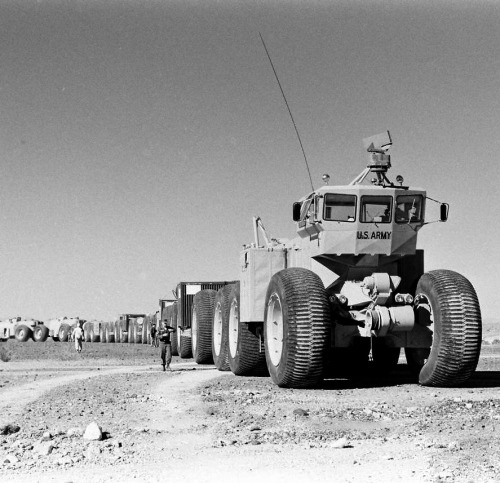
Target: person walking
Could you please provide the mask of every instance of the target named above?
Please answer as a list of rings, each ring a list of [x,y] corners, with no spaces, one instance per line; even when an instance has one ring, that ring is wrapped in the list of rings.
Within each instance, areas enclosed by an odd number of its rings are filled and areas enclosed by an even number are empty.
[[[156,326],[155,324],[152,324],[150,330],[151,342],[151,346],[156,347],[157,347],[157,341],[156,337],[157,333]]]
[[[175,328],[167,325],[166,321],[164,321],[162,328],[158,334],[158,338],[160,347],[160,352],[162,363],[163,371],[167,370],[172,371],[170,364],[172,359],[171,340],[171,333],[175,332]]]
[[[82,327],[83,323],[84,322],[80,321],[77,326],[74,330],[73,332],[73,336],[75,344],[75,349],[79,354],[82,350],[82,345],[84,336],[84,332]]]

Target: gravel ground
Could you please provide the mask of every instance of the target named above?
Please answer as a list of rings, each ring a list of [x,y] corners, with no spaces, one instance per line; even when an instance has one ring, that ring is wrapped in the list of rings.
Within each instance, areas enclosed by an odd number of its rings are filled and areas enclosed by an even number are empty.
[[[1,427],[11,434],[0,435],[0,478],[12,481],[165,481],[166,477],[210,481],[254,481],[259,478],[290,482],[308,479],[345,482],[370,481],[481,482],[500,482],[500,344],[484,344],[478,371],[464,388],[426,388],[415,384],[402,359],[392,377],[378,378],[372,376],[357,380],[327,379],[320,388],[313,390],[283,390],[274,386],[268,378],[243,378],[217,371],[211,366],[197,366],[191,361],[174,358],[174,372],[161,373],[157,350],[145,345],[113,344],[86,344],[82,355],[71,352],[66,344],[48,342],[44,344],[9,342],[5,346],[10,354],[10,362],[0,363],[0,393]],[[85,439],[84,432],[93,421],[102,429],[101,440]]]

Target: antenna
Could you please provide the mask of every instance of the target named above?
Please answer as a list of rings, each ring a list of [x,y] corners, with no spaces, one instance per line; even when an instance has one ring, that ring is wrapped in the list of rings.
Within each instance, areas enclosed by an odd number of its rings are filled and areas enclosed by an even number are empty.
[[[313,192],[314,188],[310,171],[306,155],[299,133],[291,111],[284,92],[278,77],[276,70],[272,61],[270,55],[263,38],[259,31],[259,35],[267,55],[274,73],[276,79],[283,97],[285,103],[287,108],[297,136],[303,155],[308,173],[311,186]]]

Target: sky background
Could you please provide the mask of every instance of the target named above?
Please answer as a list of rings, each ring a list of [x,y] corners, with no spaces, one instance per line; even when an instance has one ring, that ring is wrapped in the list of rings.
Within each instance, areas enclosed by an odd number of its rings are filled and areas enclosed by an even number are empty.
[[[450,203],[450,221],[425,226],[419,234],[419,247],[425,249],[426,269],[448,268],[464,274],[477,289],[484,317],[497,318],[500,229],[495,209],[500,205],[499,172],[500,134],[500,3],[492,1],[241,1],[107,1],[3,0],[0,4],[0,230],[0,317],[29,316],[43,320],[63,315],[109,320],[124,312],[155,312],[159,298],[169,296],[178,281],[231,280],[238,278],[240,247],[253,240],[252,216],[260,215],[268,231],[275,237],[293,238],[292,203],[310,191],[310,181],[293,127],[259,37],[263,34],[304,143],[315,187],[321,186],[321,174],[330,173],[332,185],[349,183],[367,164],[362,138],[390,129],[393,138],[391,178],[400,173],[411,186],[426,188],[430,197]]]

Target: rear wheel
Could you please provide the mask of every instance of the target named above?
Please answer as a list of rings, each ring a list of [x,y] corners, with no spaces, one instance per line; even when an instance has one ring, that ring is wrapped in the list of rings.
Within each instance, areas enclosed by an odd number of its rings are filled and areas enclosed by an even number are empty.
[[[20,342],[25,342],[30,338],[32,337],[32,330],[27,325],[21,324],[16,327],[14,335],[16,340]]]
[[[192,323],[192,347],[193,357],[196,363],[201,364],[213,363],[212,350],[212,326],[214,314],[214,304],[217,291],[208,289],[202,290],[196,294],[193,300]]]
[[[415,298],[415,303],[417,315],[417,322],[425,325],[429,324],[433,331],[433,341],[427,361],[424,352],[410,349],[405,352],[410,354],[409,363],[416,365],[423,364],[419,374],[419,381],[422,385],[433,386],[452,386],[461,384],[468,380],[476,369],[480,353],[482,324],[479,304],[476,293],[471,283],[463,276],[455,272],[447,270],[437,270],[424,273],[418,281]]]
[[[315,386],[322,380],[330,335],[330,311],[327,295],[321,280],[314,272],[300,268],[289,268],[276,273],[271,279],[266,296],[264,326],[267,366],[273,382],[282,387],[302,388]]]
[[[105,323],[101,322],[99,325],[99,341],[102,343],[106,342],[106,336]]]
[[[217,293],[215,300],[212,334],[212,350],[214,362],[217,369],[221,371],[229,371],[230,369],[228,359],[228,332],[230,305],[229,304],[229,296],[233,285],[226,285],[220,289]]]
[[[47,340],[49,333],[49,328],[44,325],[39,325],[34,328],[33,333],[33,337],[34,341],[39,342],[43,342]]]
[[[84,336],[84,341],[86,342],[90,342],[91,340],[91,335],[90,331],[91,323],[89,322],[85,322],[83,326]]]
[[[268,375],[265,359],[265,354],[261,346],[261,337],[258,336],[256,324],[251,329],[250,324],[240,322],[240,287],[238,282],[231,286],[228,302],[229,306],[228,333],[228,343],[229,347],[228,356],[228,362],[231,370],[235,375],[246,376],[261,376]]]
[[[89,330],[90,330],[90,338],[92,343],[99,342],[99,334],[97,329],[96,331],[96,326],[93,324],[92,324]]]
[[[188,358],[192,357],[192,347],[191,342],[192,340],[190,336],[187,336],[183,335],[182,336],[183,332],[179,327],[178,330],[178,346],[179,356],[182,358]]]

